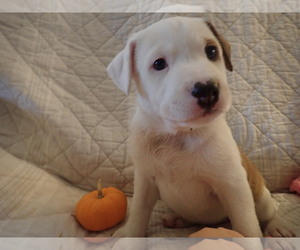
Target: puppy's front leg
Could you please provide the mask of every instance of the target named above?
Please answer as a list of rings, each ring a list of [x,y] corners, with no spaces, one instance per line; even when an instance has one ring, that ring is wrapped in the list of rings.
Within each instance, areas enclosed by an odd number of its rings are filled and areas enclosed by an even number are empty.
[[[134,192],[128,220],[125,225],[114,233],[113,237],[141,237],[145,236],[149,222],[152,210],[158,198],[158,190],[153,180],[147,173],[140,169],[136,168],[134,176]]]
[[[215,183],[216,192],[232,224],[232,228],[247,237],[262,237],[262,233],[260,228],[258,219],[255,210],[255,206],[251,190],[247,178],[246,172],[242,167],[238,170],[232,172],[235,172],[234,176],[230,175],[223,177],[223,179],[219,179]]]

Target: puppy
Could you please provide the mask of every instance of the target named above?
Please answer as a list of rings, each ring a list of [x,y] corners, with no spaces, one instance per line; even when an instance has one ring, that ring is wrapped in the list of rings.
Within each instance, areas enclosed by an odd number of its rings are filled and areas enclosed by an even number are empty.
[[[160,197],[175,213],[164,220],[165,227],[183,227],[188,223],[211,224],[219,223],[229,218],[233,229],[247,237],[263,237],[259,222],[266,224],[267,234],[278,236],[292,236],[290,232],[279,227],[274,223],[268,223],[276,217],[276,206],[260,174],[256,169],[239,150],[225,119],[225,114],[230,108],[232,99],[226,76],[226,70],[233,71],[230,59],[230,45],[216,30],[212,24],[202,19],[182,17],[176,17],[162,20],[131,36],[124,50],[115,57],[108,67],[108,74],[121,90],[128,94],[131,80],[135,82],[137,101],[138,105],[131,126],[130,151],[135,168],[134,181],[134,193],[129,217],[124,227],[115,232],[115,236],[137,237],[145,236],[153,207]]]

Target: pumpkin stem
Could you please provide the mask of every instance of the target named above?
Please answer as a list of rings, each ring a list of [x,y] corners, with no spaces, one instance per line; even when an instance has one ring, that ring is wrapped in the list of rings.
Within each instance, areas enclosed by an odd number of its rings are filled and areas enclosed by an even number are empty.
[[[97,198],[99,199],[104,197],[103,193],[102,192],[102,182],[101,184],[102,180],[100,178],[98,181],[97,188],[98,194]]]

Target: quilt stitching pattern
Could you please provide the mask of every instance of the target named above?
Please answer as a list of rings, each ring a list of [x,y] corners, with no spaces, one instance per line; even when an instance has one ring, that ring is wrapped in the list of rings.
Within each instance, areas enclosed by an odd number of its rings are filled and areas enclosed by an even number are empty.
[[[253,91],[254,89],[256,93],[254,94],[259,95],[260,95],[266,99],[264,100],[268,102],[268,105],[274,106],[275,109],[281,113],[281,115],[285,116],[291,123],[297,124],[287,116],[272,102],[265,96],[263,92],[260,92],[257,88],[256,90],[253,86],[249,85],[251,87],[253,87]],[[278,75],[263,59],[264,58],[259,58],[264,62],[264,66],[271,70],[283,83],[284,81],[284,79],[280,78],[282,77]],[[265,33],[268,33],[268,30],[272,28],[272,26],[278,22],[282,16],[282,15],[278,17],[273,24],[270,24],[267,31],[261,24],[261,26],[265,31]],[[256,43],[252,47],[248,46],[248,49],[255,53],[256,56],[259,57],[259,55],[253,51],[253,49],[261,39]],[[261,129],[253,123],[251,124],[256,127],[262,134],[266,134],[268,132],[266,131],[261,131]],[[297,94],[295,90],[290,86],[286,84],[285,84],[287,88],[290,88]],[[235,106],[234,109],[235,109],[239,112],[242,113],[238,108],[238,107]],[[276,145],[278,146],[287,154],[289,154],[283,149],[285,148],[280,147],[280,145]],[[247,81],[242,74],[238,74],[246,81]],[[290,53],[289,54],[294,58],[296,57]],[[257,16],[253,15],[254,18],[257,18],[255,17]],[[298,164],[296,163],[298,162],[294,161],[295,164]],[[229,26],[227,30],[231,28]],[[271,142],[275,143],[277,142],[273,141]],[[259,23],[259,20],[256,21]],[[246,99],[245,103],[247,101]],[[247,121],[250,122],[250,120]],[[273,140],[270,138],[269,138],[269,139]],[[226,36],[226,31],[225,34]]]
[[[88,88],[85,84],[85,81],[77,74],[78,76],[81,81],[81,83],[85,85],[86,86],[87,90]],[[70,145],[70,146],[64,149],[61,154],[63,154],[73,145]],[[75,172],[83,177],[81,178],[84,178],[81,173],[74,168],[73,169]],[[93,137],[87,129],[83,126],[83,127],[87,133],[88,134],[89,134],[92,139]],[[105,120],[109,115],[113,115],[114,117],[113,113],[114,109],[112,112],[107,114],[107,116],[102,120]],[[106,154],[106,158],[109,159],[109,158],[112,153],[110,154]],[[96,142],[100,148],[102,147],[101,144],[96,141]],[[75,113],[70,109],[73,114],[75,118],[77,118]],[[112,165],[113,166],[114,164],[111,160],[110,162]],[[95,171],[93,170],[89,173],[91,174]],[[97,127],[102,121],[100,121],[99,124],[96,124]],[[126,129],[121,123],[119,124],[125,128],[123,129]],[[82,40],[87,46],[88,47],[84,40]],[[76,74],[76,73],[77,72],[73,71],[74,74]],[[70,161],[70,166],[72,166],[72,164]],[[97,98],[92,92],[89,93],[91,93]],[[121,146],[123,142],[121,142],[120,144]],[[74,33],[76,32],[78,31],[74,31]],[[122,174],[121,172],[120,170],[120,174]],[[55,53],[54,49],[53,52]],[[76,142],[72,143],[75,144]],[[119,170],[118,168],[115,169]],[[63,15],[60,16],[63,17]],[[73,67],[69,68],[72,69],[72,68]],[[121,104],[120,102],[119,106]],[[78,122],[80,122],[79,119]],[[126,178],[125,175],[124,178]],[[90,22],[87,24],[88,25]],[[88,55],[87,58],[89,57]],[[80,139],[79,137],[78,139]],[[116,149],[118,149],[117,147]],[[67,22],[66,23],[67,25]],[[105,155],[105,152],[104,153]]]
[[[68,147],[64,149],[62,148],[60,148],[61,152],[60,154],[64,154],[64,153],[68,148]],[[21,56],[24,62],[29,66],[31,65],[24,59],[25,58]],[[41,131],[42,128],[40,128],[34,133],[36,134],[40,131]],[[77,174],[81,175],[81,173],[75,169],[72,169],[77,172]],[[30,143],[29,145],[29,149],[28,147],[26,152],[29,152],[30,150]],[[33,137],[35,135],[33,134],[34,135],[29,135],[28,138]],[[26,140],[27,138],[25,137],[26,138],[22,138],[22,140]],[[20,142],[18,141],[19,142],[14,142],[16,143]],[[73,145],[68,146],[70,147]],[[40,80],[42,80],[41,78]],[[10,144],[9,146],[11,146]],[[17,125],[16,126],[17,128]]]
[[[211,11],[216,12],[279,12],[277,11],[286,12],[295,12],[299,11],[299,5],[297,1],[291,0],[282,1],[276,0],[270,0],[266,2],[254,0],[242,1],[235,1],[229,4],[221,0],[213,0],[209,2],[202,0],[191,0],[187,1],[181,0],[167,0],[149,1],[145,0],[141,1],[127,0],[121,2],[116,2],[100,0],[94,0],[86,1],[82,4],[69,0],[62,0],[53,2],[48,0],[44,1],[35,1],[21,0],[10,2],[4,0],[0,0],[0,10],[6,12],[83,12],[113,12],[117,13],[124,12],[151,12],[156,11],[163,7],[167,7],[171,5],[187,5],[191,7],[201,6]]]
[[[147,24],[167,16],[163,14],[114,14],[120,17],[115,19],[108,14],[44,14],[10,14],[10,16],[0,16],[0,30],[2,38],[6,40],[4,46],[10,52],[0,51],[1,58],[6,58],[1,65],[0,92],[1,119],[6,119],[8,124],[14,125],[19,134],[4,143],[0,142],[0,146],[11,153],[51,172],[80,187],[89,189],[95,187],[95,180],[100,177],[107,181],[106,185],[114,185],[128,192],[132,192],[132,167],[127,148],[128,124],[131,109],[134,105],[133,92],[127,98],[115,88],[105,72],[105,68],[114,55],[122,48],[128,34]],[[234,45],[233,58],[236,69],[229,77],[234,95],[238,97],[228,115],[228,119],[238,143],[243,146],[266,176],[272,190],[277,190],[286,187],[290,177],[299,173],[300,156],[297,152],[297,139],[292,140],[293,135],[299,136],[299,118],[296,110],[289,112],[288,103],[284,103],[268,93],[269,88],[274,86],[279,89],[278,95],[288,94],[287,100],[296,103],[300,96],[295,69],[299,68],[299,49],[295,43],[292,47],[292,39],[284,38],[274,32],[278,26],[289,23],[291,31],[299,29],[292,15],[276,14],[276,19],[270,14],[241,14],[235,13],[226,21],[227,14],[212,15],[216,25]],[[286,56],[282,62],[282,70],[273,62],[271,54],[264,56],[261,52],[269,40],[277,50],[273,56]],[[258,117],[252,110],[270,112],[265,117],[279,123],[278,129],[272,124],[264,123],[264,117]],[[32,41],[36,47],[30,44],[24,32],[24,27],[35,32]],[[0,137],[4,139],[10,129],[7,127],[2,131],[0,127]],[[281,181],[274,177],[280,171],[287,172]],[[282,134],[288,132],[287,127],[293,131],[286,136],[287,142],[281,142]],[[33,106],[22,106],[20,95],[25,101],[32,101]],[[259,160],[266,152],[270,155],[269,162]],[[15,27],[8,25],[8,19],[16,17]],[[243,130],[254,131],[253,137],[248,142],[249,137]],[[243,66],[257,68],[262,69],[255,72]],[[246,124],[244,128],[237,127],[242,121]],[[21,48],[22,42],[28,47],[27,51]],[[25,27],[20,25],[20,20],[26,20]],[[257,145],[263,145],[263,150],[258,152]],[[249,32],[245,30],[247,25],[251,25]],[[25,151],[20,150],[23,145],[27,145]],[[45,140],[38,139],[45,135]],[[276,167],[272,167],[275,160]],[[114,21],[112,26],[110,20]],[[275,84],[270,81],[279,82]]]

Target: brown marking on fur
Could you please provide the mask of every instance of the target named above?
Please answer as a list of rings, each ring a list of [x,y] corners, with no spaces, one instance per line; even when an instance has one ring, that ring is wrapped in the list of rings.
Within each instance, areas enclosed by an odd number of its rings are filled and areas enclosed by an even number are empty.
[[[138,73],[136,65],[136,62],[137,46],[135,41],[133,48],[132,46],[132,53],[131,51],[132,57],[131,61],[132,63],[132,67],[131,65],[132,71],[132,78],[134,81],[136,88],[137,91],[141,96],[146,97],[148,97],[147,96],[142,86],[139,73]]]
[[[226,68],[230,71],[234,70],[233,69],[233,68],[230,57],[231,53],[231,48],[230,44],[226,41],[222,35],[218,33],[214,26],[210,22],[206,22],[207,25],[212,32],[215,36],[219,42],[222,48],[223,54],[224,59]]]
[[[244,153],[240,150],[240,154],[242,159],[242,164],[245,169],[247,173],[247,177],[253,196],[255,202],[258,201],[261,196],[265,183],[263,178],[259,171],[257,169],[251,162]]]
[[[180,133],[173,135],[167,134],[163,134],[149,133],[145,131],[140,131],[140,137],[144,139],[145,144],[144,144],[147,151],[157,157],[164,153],[169,153],[164,150],[168,150],[170,148],[174,150],[180,151],[187,150],[184,139],[184,135]],[[243,152],[240,149],[241,160],[242,158],[242,164],[247,173],[247,179],[249,183],[252,193],[255,202],[257,202],[261,196],[263,189],[265,185],[264,179],[260,173]]]
[[[148,98],[148,97],[142,86],[140,78],[140,75],[137,69],[137,43],[138,45],[137,39],[139,38],[134,37],[128,42],[130,47],[129,46],[130,52],[130,60],[131,66],[130,64],[131,75],[133,80],[135,84],[136,90],[140,95],[146,98]]]
[[[180,135],[169,135],[153,134],[149,134],[148,137],[147,142],[147,147],[150,152],[157,156],[161,153],[163,149],[170,148],[174,149],[175,150],[180,151],[184,150],[185,144],[184,146],[184,142]]]

